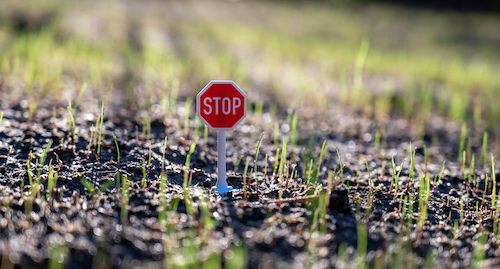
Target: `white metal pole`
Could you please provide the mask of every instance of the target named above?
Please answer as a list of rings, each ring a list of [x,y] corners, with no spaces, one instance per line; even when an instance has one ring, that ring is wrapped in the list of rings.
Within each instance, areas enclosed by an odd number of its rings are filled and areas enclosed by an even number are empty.
[[[226,178],[226,134],[225,130],[218,130],[217,148],[218,152],[217,170],[218,176],[216,186],[213,187],[217,193],[223,195],[231,191],[239,191],[239,189],[233,188],[228,185]]]
[[[218,171],[218,178],[216,186],[220,191],[218,192],[224,192],[225,188],[226,190],[228,186],[226,179],[226,135],[225,130],[218,130],[218,137],[217,141],[218,157],[217,165]]]

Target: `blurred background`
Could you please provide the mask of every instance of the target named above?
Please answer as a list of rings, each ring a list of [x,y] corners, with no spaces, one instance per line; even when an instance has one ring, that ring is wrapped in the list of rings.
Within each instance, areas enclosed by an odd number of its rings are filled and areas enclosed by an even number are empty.
[[[341,108],[376,120],[382,129],[386,121],[403,117],[419,128],[419,137],[432,136],[432,128],[448,119],[456,124],[453,130],[460,133],[460,125],[465,124],[479,144],[485,130],[495,136],[500,115],[500,4],[494,0],[466,1],[391,0],[381,1],[272,1],[259,0],[226,1],[220,0],[188,1],[25,1],[3,0],[0,9],[0,90],[16,100],[27,100],[31,111],[36,110],[38,99],[45,98],[64,103],[69,99],[76,99],[83,84],[87,87],[83,109],[99,111],[101,100],[111,106],[125,106],[132,113],[145,110],[166,111],[173,101],[191,99],[212,79],[232,79],[247,93],[251,107],[284,111],[290,108],[299,111],[305,118],[326,115],[332,107]]]

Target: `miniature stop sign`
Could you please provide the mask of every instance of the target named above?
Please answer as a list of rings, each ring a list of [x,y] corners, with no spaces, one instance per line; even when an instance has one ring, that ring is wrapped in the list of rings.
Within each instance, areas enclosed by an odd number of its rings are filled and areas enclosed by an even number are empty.
[[[226,179],[226,136],[225,131],[232,129],[241,121],[245,118],[247,106],[246,96],[233,81],[217,81],[213,80],[203,88],[197,96],[197,114],[204,123],[208,125],[211,129],[216,129],[218,132],[217,146],[218,152],[217,170],[218,176],[216,186],[213,187],[217,193],[224,194],[230,191],[237,190],[228,185]]]
[[[223,130],[233,129],[237,124],[245,118],[246,114],[246,96],[233,81],[211,81],[208,85],[207,84],[197,96],[197,112],[202,121],[212,129]]]

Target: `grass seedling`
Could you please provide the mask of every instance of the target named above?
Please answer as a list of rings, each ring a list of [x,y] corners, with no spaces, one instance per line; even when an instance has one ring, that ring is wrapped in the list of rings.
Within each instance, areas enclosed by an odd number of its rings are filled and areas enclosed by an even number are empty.
[[[69,100],[68,107],[67,107],[69,115],[70,115],[72,130],[72,140],[73,148],[75,144],[76,130],[76,126],[75,121],[72,110],[71,100]]]
[[[144,126],[142,130],[142,134],[143,142],[147,139],[149,142],[151,139],[151,122],[149,118],[146,118],[142,121]]]
[[[79,179],[82,184],[91,194],[94,201],[97,200],[97,194],[94,185],[90,182],[83,176],[80,176]]]
[[[5,209],[9,209],[10,205],[10,196],[11,188],[10,183],[5,191],[4,190],[3,197],[3,206]],[[0,267],[1,269],[1,265]]]
[[[279,178],[280,188],[282,187],[283,183],[283,176],[284,168],[286,161],[287,156],[286,153],[286,148],[287,144],[285,139],[283,137],[283,150],[282,150],[280,162],[279,167]]]
[[[460,199],[459,203],[460,209],[460,223],[463,223],[464,216],[463,211],[463,199]]]
[[[323,155],[326,150],[328,145],[328,141],[326,140],[325,140],[322,145],[319,157],[318,166],[315,177],[315,181],[317,184],[319,176],[321,169],[321,165],[323,157]]]
[[[87,88],[88,84],[88,82],[84,82],[81,87],[79,91],[79,93],[76,101],[73,107],[72,107],[73,109],[77,108],[84,93]]]
[[[110,188],[115,184],[113,181],[107,181],[104,183],[98,188],[100,192],[104,192]]]
[[[141,181],[141,187],[144,188],[146,187],[147,183],[147,169],[145,160],[142,160],[142,164],[141,162],[142,167],[143,177]]]
[[[129,196],[129,191],[130,193],[129,187],[130,185],[128,179],[126,175],[123,175],[121,179],[122,184],[122,188],[121,207],[120,218],[122,222],[123,223],[127,221],[128,210]]]
[[[410,164],[409,177],[411,180],[413,186],[414,184],[414,160],[416,149],[412,148],[411,143],[410,145],[410,151],[411,159]]]
[[[471,268],[478,269],[483,268],[481,264],[485,257],[485,246],[488,240],[488,234],[486,233],[481,233],[483,234],[479,235],[475,241],[476,242],[475,246],[473,250],[472,264]]]
[[[103,127],[104,109],[104,103],[102,103],[100,119],[100,121],[99,125],[100,125],[99,129],[98,146],[97,152],[98,156],[98,160],[100,157],[100,152],[101,140],[103,131]]]
[[[339,159],[340,165],[340,170],[339,168],[341,175],[341,180],[342,184],[344,184],[343,169],[343,164],[342,159],[338,150],[338,148],[336,148],[336,151]]]
[[[426,176],[428,172],[428,159],[429,161],[428,156],[429,158],[427,149],[426,145],[423,146],[424,150],[424,154],[425,166],[425,172]]]
[[[486,174],[485,177],[485,187],[483,193],[482,201],[481,203],[481,207],[483,207],[486,195],[486,193],[488,189],[488,174]]]
[[[53,168],[51,164],[52,159],[49,163],[49,171],[47,181],[48,179],[47,188],[48,192],[46,195],[46,199],[48,200],[52,199],[55,194],[54,190],[57,185],[57,181],[58,177],[57,173],[54,173]]]
[[[152,143],[150,139],[149,142],[149,146],[148,157],[147,170],[148,176],[149,174],[150,169],[151,165],[152,151]]]
[[[467,127],[465,123],[463,123],[462,126],[461,131],[460,142],[458,154],[458,163],[460,160],[460,154],[464,151],[465,145],[465,140],[467,132]]]
[[[56,244],[51,246],[50,245],[49,253],[48,268],[51,269],[60,269],[64,268],[64,262],[68,253],[68,246],[64,244]]]
[[[445,165],[446,161],[443,161],[443,163],[442,168],[440,172],[439,177],[436,178],[434,182],[434,191],[435,191],[438,185],[441,180],[445,169]]]
[[[166,198],[167,178],[167,174],[165,173],[161,173],[160,178],[159,194],[159,198],[160,210],[158,218],[159,223],[163,226],[165,225],[167,208]]]
[[[366,268],[367,266],[366,261],[366,257],[368,245],[368,233],[366,224],[364,223],[361,220],[357,222],[357,251],[356,255],[357,259],[359,259],[361,264],[363,264],[364,265],[359,268]]]
[[[196,147],[196,143],[192,143],[194,144],[191,144],[190,149],[187,155],[186,160],[185,166],[186,166],[184,173],[184,177],[183,188],[186,189],[188,185],[188,177],[190,166],[190,160],[191,156],[193,153]]]
[[[49,141],[40,158],[37,174],[37,180],[39,183],[41,173],[42,173],[43,168],[45,160],[49,150],[50,150],[52,144],[52,140],[49,140]]]
[[[465,181],[467,177],[466,176],[466,172],[465,168],[466,164],[466,152],[464,149],[463,153],[462,164],[463,174],[463,178]]]
[[[39,193],[40,189],[40,185],[38,183],[34,183],[30,188],[28,192],[28,197],[26,197],[25,206],[25,214],[27,219],[31,221],[31,214],[33,206],[33,200],[34,200],[36,195]]]
[[[263,137],[265,133],[263,132],[260,138],[257,146],[255,155],[254,160],[254,178],[256,182],[256,183],[258,187],[257,172],[257,160],[259,151]]]
[[[491,154],[492,172],[493,187],[492,190],[492,198],[491,213],[493,220],[493,232],[496,233],[497,224],[498,220],[497,215],[498,207],[498,203],[499,202],[495,203],[496,191],[496,174],[495,169],[494,158],[493,154]],[[496,206],[496,211],[495,208],[495,204]]]
[[[250,160],[248,156],[245,163],[245,166],[243,176],[243,182],[244,196],[245,201],[247,198],[247,190],[246,177],[249,161]]]
[[[30,152],[26,165],[27,167],[27,172],[30,185],[31,186],[33,185],[33,181],[32,179],[30,163],[31,163],[31,157],[32,153]],[[24,180],[23,181],[24,183]]]
[[[455,220],[454,223],[454,240],[457,240],[459,235],[459,224],[458,220]]]
[[[268,160],[268,154],[265,154],[264,164],[265,162],[264,169],[264,183],[266,183],[267,176]]]
[[[311,158],[308,171],[307,182],[307,186],[309,186],[312,173],[313,162],[313,158],[312,160]]]
[[[192,98],[188,98],[185,103],[185,109],[184,126],[184,136],[187,140],[188,134],[189,122],[190,112],[190,108],[193,101],[193,99]]]
[[[483,165],[484,169],[486,169],[487,163],[487,149],[488,133],[485,131],[483,134],[483,142],[482,146],[483,152]]]
[[[472,155],[471,163],[470,165],[468,178],[468,182],[469,186],[471,183],[473,173],[474,175],[475,173],[475,157],[476,156]]]
[[[117,140],[115,135],[114,132],[112,133],[115,145],[117,152],[117,170],[115,175],[116,181],[116,185],[118,190],[120,186],[120,179],[121,177],[119,169],[120,167],[120,152]]]
[[[201,127],[201,123],[199,118],[197,116],[195,119],[195,125],[194,134],[193,136],[195,141],[198,141],[199,139],[199,131]]]
[[[495,229],[496,219],[493,215],[495,205],[496,191],[496,177],[495,172],[494,157],[492,153],[491,155],[492,173],[492,181],[493,181],[491,197],[491,216],[494,220],[494,227]]]
[[[275,162],[273,170],[273,179],[275,178],[278,165],[279,155],[280,150],[279,147],[276,151]]]
[[[429,176],[424,176],[420,178],[419,195],[419,216],[417,224],[418,229],[422,231],[424,224],[427,217],[427,203],[429,199],[430,193],[430,180]]]
[[[91,133],[89,143],[87,148],[86,159],[87,160],[88,160],[91,149],[91,147],[93,143],[92,143],[94,135],[94,125],[92,125],[91,129]]]
[[[297,144],[297,129],[298,119],[298,115],[299,114],[295,113],[292,118],[291,131],[291,139],[292,149],[295,149]]]
[[[0,125],[3,119],[4,112],[1,112],[0,115]]]
[[[368,174],[368,179],[369,189],[367,207],[367,215],[369,215],[371,211],[373,204],[373,199],[374,195],[373,190],[373,185],[371,177],[371,174],[368,162],[366,157],[365,156],[365,161]]]

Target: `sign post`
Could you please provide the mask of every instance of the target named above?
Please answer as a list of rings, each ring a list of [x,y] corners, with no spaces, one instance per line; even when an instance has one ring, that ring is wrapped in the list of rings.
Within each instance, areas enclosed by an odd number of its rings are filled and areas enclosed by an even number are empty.
[[[216,186],[212,187],[220,194],[224,194],[230,191],[238,190],[228,185],[226,178],[226,130],[231,130],[246,117],[247,104],[246,95],[233,81],[223,80],[213,80],[204,87],[197,96],[197,115],[210,129],[217,130],[218,136],[217,143],[218,159],[217,164],[218,176]]]

